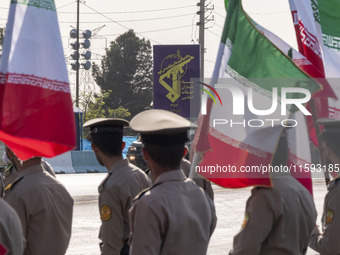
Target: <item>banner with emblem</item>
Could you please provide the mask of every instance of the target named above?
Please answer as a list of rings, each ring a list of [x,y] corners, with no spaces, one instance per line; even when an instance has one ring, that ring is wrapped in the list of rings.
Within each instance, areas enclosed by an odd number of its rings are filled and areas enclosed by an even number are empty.
[[[154,65],[154,108],[166,110],[176,113],[186,118],[190,118],[190,106],[194,101],[197,105],[199,102],[199,93],[197,97],[195,94],[198,90],[193,88],[194,85],[191,79],[200,79],[200,45],[154,45],[153,49]]]
[[[271,186],[270,170],[271,161],[279,139],[285,126],[285,119],[292,121],[297,125],[287,131],[288,135],[289,152],[287,165],[295,177],[299,178],[303,185],[312,193],[311,173],[303,167],[311,162],[308,137],[306,133],[305,115],[309,115],[302,106],[299,110],[290,108],[290,112],[279,112],[278,108],[282,105],[284,98],[282,94],[285,90],[300,91],[308,91],[311,96],[317,94],[321,96],[334,96],[333,92],[326,83],[323,90],[323,82],[312,79],[307,70],[319,70],[301,54],[251,19],[244,11],[240,0],[233,0],[229,2],[228,11],[214,72],[213,77],[209,83],[214,86],[221,97],[222,104],[213,104],[209,98],[206,114],[200,116],[194,143],[194,162],[192,172],[198,172],[206,178],[224,187],[235,188],[250,186]],[[211,175],[211,171],[202,172],[201,170],[206,170],[220,167],[220,174]],[[217,89],[219,84],[227,84],[230,91],[225,91]],[[255,109],[267,109],[271,112],[270,116]],[[236,108],[235,99],[243,97],[243,101]],[[298,98],[299,93],[293,94],[291,98]],[[243,110],[236,114],[234,109]],[[222,78],[227,78],[228,82],[224,82]],[[234,92],[230,94],[231,88],[232,85]],[[277,125],[269,120],[275,120]],[[195,164],[198,160],[199,164]]]
[[[75,148],[75,123],[68,77],[54,0],[37,0],[33,1],[13,0],[11,2],[6,30],[0,67],[0,139],[11,148],[20,159],[25,160],[34,156],[53,157]]]

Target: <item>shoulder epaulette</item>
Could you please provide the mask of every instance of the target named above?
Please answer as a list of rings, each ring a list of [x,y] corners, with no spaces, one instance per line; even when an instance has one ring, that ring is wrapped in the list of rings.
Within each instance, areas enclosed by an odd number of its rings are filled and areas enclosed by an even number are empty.
[[[163,182],[159,182],[161,183],[158,183],[152,186],[141,191],[133,200],[133,202],[139,199],[147,192],[161,184]]]
[[[23,176],[13,182],[9,184],[5,187],[4,192],[9,191],[7,190],[13,189],[13,188],[18,182],[24,178]]]
[[[150,188],[147,188],[141,191],[133,200],[133,202],[134,202],[139,199],[147,192],[150,190],[151,190],[152,187],[148,187]]]

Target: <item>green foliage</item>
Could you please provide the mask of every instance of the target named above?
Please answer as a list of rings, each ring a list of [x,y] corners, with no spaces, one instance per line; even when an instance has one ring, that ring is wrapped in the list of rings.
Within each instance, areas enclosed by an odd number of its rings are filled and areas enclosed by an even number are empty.
[[[125,107],[120,106],[116,109],[112,109],[105,104],[105,100],[107,100],[112,92],[113,91],[107,90],[109,91],[103,91],[99,93],[89,92],[87,93],[83,91],[80,102],[80,105],[84,113],[83,116],[84,123],[89,120],[96,118],[105,118],[110,117],[123,118],[125,119],[131,116],[131,114],[128,109],[124,108]]]
[[[153,72],[151,48],[150,42],[143,39],[138,38],[132,30],[129,31],[119,36],[115,41],[111,42],[110,47],[106,50],[106,54],[103,58],[100,66],[95,64],[92,66],[92,72],[95,79],[100,88],[105,91],[109,91],[109,96],[104,98],[103,101],[104,105],[109,109],[119,109],[119,107],[127,109],[131,112],[131,117],[140,112],[146,109],[149,109],[152,101],[153,93]]]

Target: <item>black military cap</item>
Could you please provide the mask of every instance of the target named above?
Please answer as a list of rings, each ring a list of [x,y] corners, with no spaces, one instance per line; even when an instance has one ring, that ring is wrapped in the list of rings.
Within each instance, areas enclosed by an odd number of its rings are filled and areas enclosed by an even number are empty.
[[[317,123],[320,125],[324,125],[324,129],[323,132],[332,133],[339,133],[340,135],[340,120],[338,120],[330,118],[321,118],[317,120]]]
[[[83,127],[86,128],[90,128],[90,134],[88,138],[90,141],[91,139],[91,135],[99,133],[110,132],[123,133],[123,130],[124,126],[129,126],[129,122],[126,120],[118,118],[97,118],[88,121],[84,123]]]
[[[140,133],[142,138],[142,142],[148,144],[152,144],[167,145],[184,143],[188,141],[187,132],[191,128],[196,128],[197,126],[179,115],[169,111],[157,109],[153,109],[142,112],[138,114],[131,120],[130,125],[131,129],[135,131]]]

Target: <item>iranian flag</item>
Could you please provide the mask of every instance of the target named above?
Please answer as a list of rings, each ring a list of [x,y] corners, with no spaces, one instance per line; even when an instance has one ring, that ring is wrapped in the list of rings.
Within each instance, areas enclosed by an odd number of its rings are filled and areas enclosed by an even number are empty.
[[[319,78],[326,83],[325,77],[325,73],[322,55],[321,34],[321,29],[319,21],[319,18],[316,1],[301,1],[289,0],[290,7],[299,51],[302,54],[312,63],[316,70],[313,70],[308,72],[312,77]],[[314,100],[315,114],[314,119],[328,117],[329,114],[328,97],[322,97],[320,98],[315,98]],[[310,138],[314,145],[318,146],[317,137],[314,120],[310,115],[307,118],[308,127]],[[333,97],[336,98],[335,94]]]
[[[337,78],[340,78],[340,32],[339,28],[340,24],[340,2],[333,0],[324,0],[302,1],[290,0],[289,2],[295,27],[299,51],[318,67],[327,79],[339,99],[340,91]],[[340,102],[337,98],[329,100],[329,108],[322,112],[321,117],[329,117],[337,119],[340,119]],[[327,100],[321,103],[323,108],[324,107],[328,106]]]
[[[57,17],[55,5],[53,0],[39,0],[35,1],[13,0],[11,2],[3,47],[0,69],[0,139],[13,150],[18,157],[25,160],[35,156],[52,157],[75,148],[75,123],[68,77]]]
[[[340,22],[340,5],[339,1],[335,0],[319,0],[317,1],[310,1],[313,10],[313,14],[315,17],[315,22],[319,23],[321,24],[321,28],[322,46],[324,63],[325,73],[327,78],[340,78],[340,70],[339,66],[340,62],[340,28],[339,30]]]
[[[305,109],[303,104],[309,100],[307,94],[299,93],[303,89],[308,90],[312,96],[316,93],[330,94],[331,90],[322,91],[322,85],[311,77],[302,67],[309,68],[315,68],[305,57],[277,37],[254,22],[244,11],[240,0],[231,0],[227,10],[228,15],[226,20],[212,80],[205,82],[215,86],[223,104],[213,104],[211,99],[207,100],[207,114],[199,117],[198,129],[194,142],[194,162],[199,162],[192,171],[200,174],[219,185],[230,188],[237,188],[249,186],[271,186],[270,173],[271,160],[276,150],[278,140],[283,132],[287,132],[289,147],[288,168],[282,168],[281,171],[288,171],[302,182],[307,189],[312,192],[310,173],[303,167],[310,162],[308,135],[306,131],[305,116],[311,114]],[[287,100],[291,102],[302,102],[297,108],[287,104]],[[288,122],[292,123],[294,127],[286,128]]]

